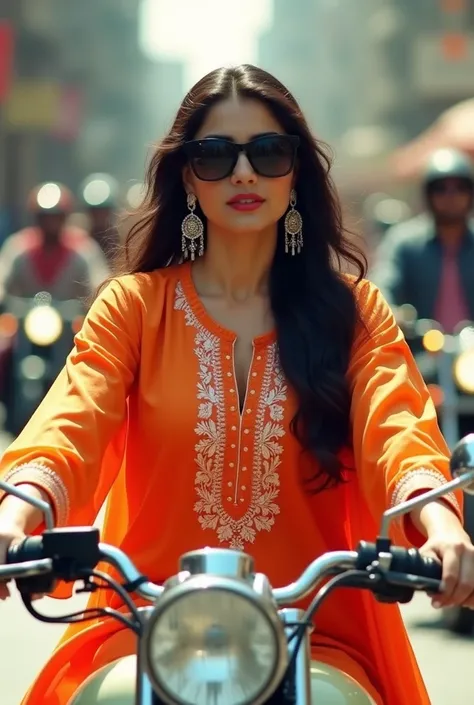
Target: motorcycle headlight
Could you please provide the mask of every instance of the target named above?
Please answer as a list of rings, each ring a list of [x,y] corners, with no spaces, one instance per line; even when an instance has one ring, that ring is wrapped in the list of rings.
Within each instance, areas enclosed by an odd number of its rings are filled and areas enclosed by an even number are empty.
[[[147,673],[156,692],[163,701],[170,705],[261,705],[270,697],[280,682],[288,664],[288,649],[283,625],[272,604],[257,594],[248,583],[232,579],[205,575],[193,577],[164,593],[147,622],[143,646]]]
[[[48,305],[41,305],[35,307],[29,311],[25,318],[24,325],[25,332],[29,340],[34,344],[40,346],[46,346],[51,345],[59,339],[63,329],[63,322],[61,317],[57,310]]]
[[[454,378],[459,388],[464,392],[468,394],[474,394],[474,349],[470,349],[461,353],[456,360],[454,364],[453,371]]]

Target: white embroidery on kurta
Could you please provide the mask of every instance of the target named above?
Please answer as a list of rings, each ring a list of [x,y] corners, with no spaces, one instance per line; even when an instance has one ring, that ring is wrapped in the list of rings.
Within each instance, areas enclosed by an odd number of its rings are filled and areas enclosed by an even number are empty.
[[[391,505],[393,507],[408,500],[413,493],[419,490],[428,490],[435,489],[447,483],[446,477],[439,471],[433,468],[418,468],[406,472],[399,478],[392,492]],[[449,493],[442,498],[451,504],[456,511],[460,513],[460,507],[454,493]]]
[[[12,483],[16,485],[24,483],[37,485],[46,491],[52,498],[56,515],[56,526],[65,526],[69,512],[69,498],[67,489],[61,477],[41,461],[33,461],[16,466],[6,473],[3,479],[5,483]]]
[[[283,422],[284,408],[282,404],[287,399],[287,385],[279,364],[276,343],[269,345],[266,352],[267,357],[263,375],[255,422],[255,431],[252,468],[252,483],[251,498],[245,514],[239,519],[233,519],[223,507],[223,480],[226,443],[226,415],[225,411],[220,339],[202,326],[195,316],[185,296],[182,286],[177,284],[174,309],[184,311],[186,324],[196,329],[194,352],[198,360],[198,371],[197,393],[199,401],[197,425],[195,431],[199,439],[195,447],[197,470],[195,478],[195,486],[198,499],[194,506],[199,522],[203,529],[215,530],[220,542],[228,544],[230,548],[242,550],[249,543],[254,543],[258,531],[270,531],[280,510],[277,501],[280,485],[278,469],[280,465],[283,448],[279,441],[285,434]]]

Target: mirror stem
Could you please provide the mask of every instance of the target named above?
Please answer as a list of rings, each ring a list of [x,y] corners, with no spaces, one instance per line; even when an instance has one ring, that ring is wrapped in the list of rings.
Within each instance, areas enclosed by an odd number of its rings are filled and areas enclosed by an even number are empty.
[[[433,501],[446,495],[451,492],[462,488],[471,483],[474,479],[474,469],[461,475],[455,479],[432,490],[417,496],[386,511],[383,516],[378,539],[385,541],[389,539],[389,528],[392,521],[411,512],[416,508],[420,508]]]

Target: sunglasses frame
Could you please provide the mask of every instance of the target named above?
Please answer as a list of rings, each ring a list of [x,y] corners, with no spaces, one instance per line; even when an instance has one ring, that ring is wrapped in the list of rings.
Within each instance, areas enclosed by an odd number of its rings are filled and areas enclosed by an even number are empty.
[[[183,150],[187,157],[190,166],[196,178],[202,181],[220,181],[230,176],[233,172],[236,166],[241,152],[244,152],[253,170],[256,174],[265,178],[280,178],[289,174],[294,168],[296,161],[297,153],[297,149],[300,143],[300,136],[276,133],[269,135],[264,135],[255,138],[246,143],[237,143],[229,139],[218,137],[211,137],[200,140],[191,140],[184,143]],[[248,151],[249,146],[258,142],[277,138],[282,138],[292,146],[293,152],[290,165],[287,171],[277,176],[269,176],[263,173],[256,168]],[[230,169],[224,175],[214,179],[203,179],[196,171],[193,161],[198,156],[197,151],[202,145],[216,142],[220,144],[224,143],[231,146],[234,153]]]
[[[446,177],[435,180],[428,185],[428,192],[434,194],[441,194],[466,193],[470,191],[474,191],[474,186],[472,182],[468,177],[460,176],[446,176]],[[447,183],[445,183],[454,179],[458,182],[456,185]]]

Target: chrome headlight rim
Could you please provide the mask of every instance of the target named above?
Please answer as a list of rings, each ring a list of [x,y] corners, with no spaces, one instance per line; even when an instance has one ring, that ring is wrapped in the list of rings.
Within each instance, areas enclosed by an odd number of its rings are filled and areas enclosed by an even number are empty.
[[[64,325],[61,316],[55,308],[47,304],[34,306],[26,315],[23,324],[23,330],[28,340],[35,345],[42,347],[47,347],[57,342],[61,336]],[[52,322],[53,332],[49,335],[38,335],[38,330],[41,330],[45,320],[49,321],[50,325]]]
[[[166,590],[158,600],[154,608],[148,612],[143,631],[143,635],[140,644],[140,659],[155,692],[167,705],[193,705],[190,701],[181,698],[167,689],[166,684],[157,678],[151,663],[151,656],[150,651],[153,633],[156,623],[176,602],[197,591],[210,590],[232,593],[248,601],[257,608],[272,630],[275,638],[276,652],[276,657],[272,672],[260,694],[252,698],[252,705],[263,705],[269,699],[283,679],[289,663],[289,652],[287,638],[283,622],[279,616],[275,604],[266,597],[258,594],[250,584],[238,579],[203,574],[192,576],[181,583]]]

